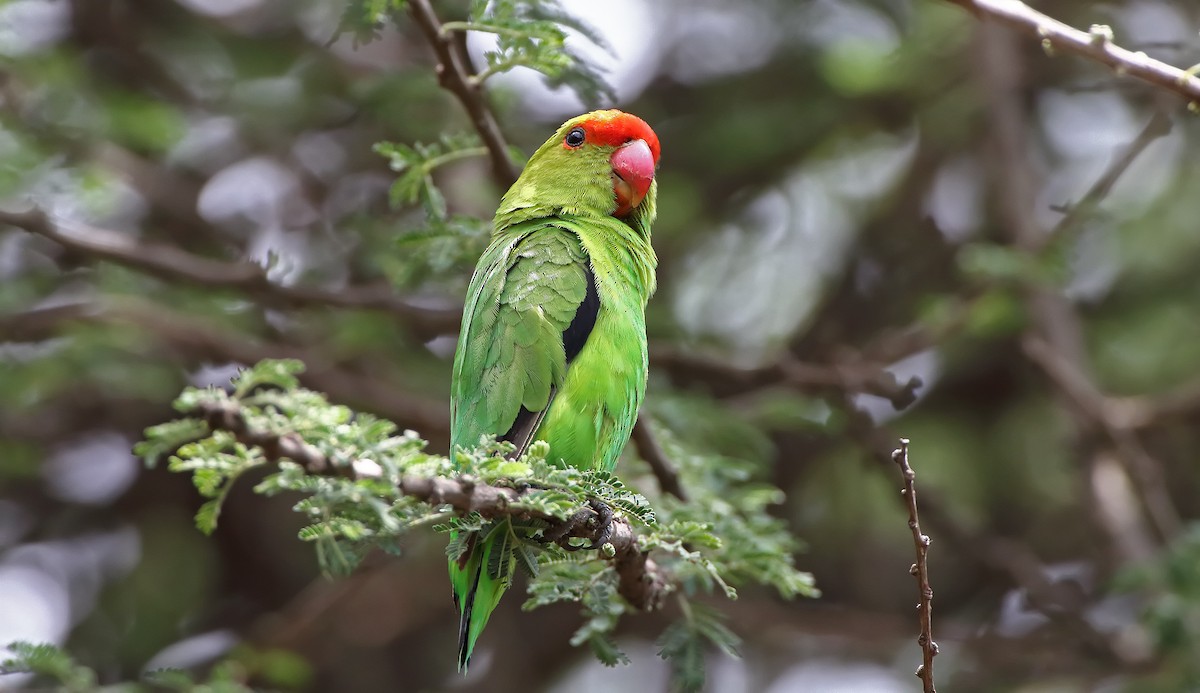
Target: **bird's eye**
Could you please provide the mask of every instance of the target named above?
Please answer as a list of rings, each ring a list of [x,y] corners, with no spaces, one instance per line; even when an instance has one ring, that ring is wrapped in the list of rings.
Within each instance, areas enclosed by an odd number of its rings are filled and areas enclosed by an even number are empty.
[[[584,129],[580,127],[576,127],[569,132],[565,138],[565,142],[568,146],[577,147],[583,144],[585,140],[585,133]]]

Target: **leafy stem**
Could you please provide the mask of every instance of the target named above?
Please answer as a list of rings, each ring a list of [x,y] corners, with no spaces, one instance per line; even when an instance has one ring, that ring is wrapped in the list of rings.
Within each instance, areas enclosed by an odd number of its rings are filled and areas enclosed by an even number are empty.
[[[457,32],[476,31],[516,37],[523,37],[527,33],[518,29],[485,22],[461,21],[451,21],[442,23],[439,33],[445,36],[452,32],[459,31]]]

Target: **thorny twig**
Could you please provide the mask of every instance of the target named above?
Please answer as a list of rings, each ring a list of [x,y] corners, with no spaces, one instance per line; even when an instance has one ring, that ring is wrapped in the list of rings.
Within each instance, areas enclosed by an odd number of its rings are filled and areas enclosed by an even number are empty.
[[[1118,74],[1134,77],[1183,96],[1191,103],[1200,103],[1200,79],[1190,72],[1151,58],[1144,53],[1131,51],[1114,43],[1111,28],[1094,24],[1089,31],[1085,32],[1050,17],[1017,0],[946,0],[969,11],[981,19],[994,20],[1032,36],[1040,41],[1047,53],[1058,51],[1073,53],[1107,65]]]
[[[921,532],[919,521],[915,484],[915,474],[908,461],[909,439],[900,438],[899,443],[900,447],[893,451],[892,458],[900,468],[905,486],[901,493],[906,499],[909,515],[908,524],[913,536],[916,556],[916,561],[910,568],[910,572],[917,580],[920,593],[920,601],[918,607],[920,632],[918,642],[923,652],[923,662],[915,674],[922,680],[924,693],[935,693],[933,666],[934,657],[938,654],[938,644],[933,640],[932,627],[932,606],[933,592],[929,580],[927,561],[930,538]]]
[[[1084,646],[1091,656],[1099,655],[1123,663],[1133,663],[1128,653],[1086,619],[1076,594],[1072,591],[1064,591],[1059,584],[1049,578],[1047,568],[1035,553],[1024,544],[988,534],[968,531],[942,500],[927,489],[923,495],[923,507],[927,524],[936,528],[939,535],[956,553],[968,558],[989,570],[1004,575],[1029,596],[1029,605],[1070,633],[1071,640]],[[884,426],[878,425],[847,396],[845,406],[850,419],[849,433],[870,452],[871,458],[883,465],[893,464],[891,454],[896,436]]]
[[[378,475],[378,466],[364,463],[342,466],[333,464],[326,456],[294,432],[276,433],[252,428],[235,402],[203,403],[187,414],[205,421],[211,430],[229,431],[241,443],[261,449],[264,457],[273,463],[286,459],[301,465],[309,474],[350,478],[370,478]],[[629,522],[615,515],[611,519],[610,534],[604,538],[601,525],[585,522],[574,524],[562,539],[581,538],[594,542],[599,538],[614,549],[612,555],[600,554],[611,561],[618,576],[618,593],[638,610],[651,610],[659,607],[670,588],[668,577],[639,545],[637,536]],[[563,522],[560,518],[519,507],[518,501],[530,490],[488,485],[469,478],[424,477],[409,475],[401,478],[398,489],[404,494],[435,505],[448,505],[461,512],[475,512],[488,519],[506,516],[543,519],[554,525]]]

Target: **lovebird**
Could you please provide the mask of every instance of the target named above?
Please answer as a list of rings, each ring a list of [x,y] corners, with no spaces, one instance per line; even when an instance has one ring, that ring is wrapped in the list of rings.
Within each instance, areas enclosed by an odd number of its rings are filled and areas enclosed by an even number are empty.
[[[519,457],[535,439],[549,444],[548,461],[587,470],[612,471],[631,434],[646,388],[648,361],[644,309],[655,288],[656,257],[651,245],[651,225],[655,217],[656,172],[660,151],[659,138],[641,118],[616,110],[600,110],[570,119],[532,155],[520,176],[503,197],[496,212],[490,244],[479,259],[468,289],[452,372],[451,449],[475,447],[487,433],[513,444]],[[465,672],[477,640],[512,579],[516,558],[503,561],[500,532],[511,531],[506,517],[464,538],[464,550],[449,565],[455,604],[460,614],[458,670]]]

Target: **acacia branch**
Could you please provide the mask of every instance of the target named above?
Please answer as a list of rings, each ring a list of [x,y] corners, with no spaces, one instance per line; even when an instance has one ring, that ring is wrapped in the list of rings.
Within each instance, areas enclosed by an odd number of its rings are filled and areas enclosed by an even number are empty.
[[[190,283],[202,286],[240,290],[269,303],[297,306],[333,306],[382,311],[402,318],[419,336],[428,337],[454,332],[459,324],[460,310],[424,307],[397,296],[387,287],[344,287],[336,289],[281,285],[270,280],[264,267],[253,263],[216,260],[192,254],[169,245],[136,240],[132,235],[79,223],[53,219],[37,208],[23,212],[0,211],[0,222],[49,239],[65,248],[92,258],[113,262],[169,281]]]
[[[464,54],[457,50],[452,33],[444,29],[429,0],[410,0],[408,4],[410,14],[431,46],[437,58],[436,74],[440,85],[455,96],[466,111],[488,151],[495,180],[503,188],[510,186],[516,179],[519,172],[511,160],[507,143],[492,112],[486,103],[481,86],[475,81]]]
[[[1072,53],[1109,66],[1119,75],[1128,75],[1185,97],[1192,103],[1200,102],[1200,79],[1190,70],[1184,70],[1151,58],[1144,53],[1131,51],[1113,43],[1111,28],[1094,24],[1090,32],[1082,31],[1035,10],[1019,0],[946,0],[967,10],[979,18],[998,22],[1038,39],[1047,52],[1058,51]]]
[[[923,662],[915,674],[922,680],[924,693],[935,693],[933,666],[934,657],[938,654],[938,644],[933,640],[932,629],[932,607],[933,591],[929,581],[927,561],[928,550],[931,542],[930,537],[922,533],[919,522],[915,483],[915,473],[908,462],[908,450],[909,440],[903,438],[899,440],[900,447],[893,451],[892,459],[900,468],[905,486],[901,492],[906,501],[909,515],[908,525],[913,535],[916,557],[916,561],[910,568],[910,572],[916,579],[919,587],[920,597],[918,608],[920,633],[918,639],[923,655]]]
[[[187,414],[204,420],[211,429],[231,432],[240,443],[260,449],[266,459],[274,463],[286,459],[300,465],[310,474],[351,478],[369,478],[378,476],[378,467],[366,463],[343,466],[334,465],[325,455],[294,432],[277,433],[252,429],[236,402],[208,402],[200,405]],[[398,488],[403,494],[434,505],[448,505],[463,513],[475,512],[488,519],[505,517],[542,519],[554,525],[563,525],[563,520],[555,516],[521,507],[519,503],[523,495],[533,490],[489,485],[464,476],[453,478],[406,475],[400,480]],[[611,561],[618,576],[618,592],[634,607],[643,611],[659,608],[669,589],[669,582],[665,573],[639,545],[637,536],[631,524],[624,517],[614,516],[611,520],[611,533],[605,541],[615,549],[611,556],[600,555]],[[578,522],[562,533],[564,538],[579,538],[594,542],[601,537],[602,528],[598,523]]]

